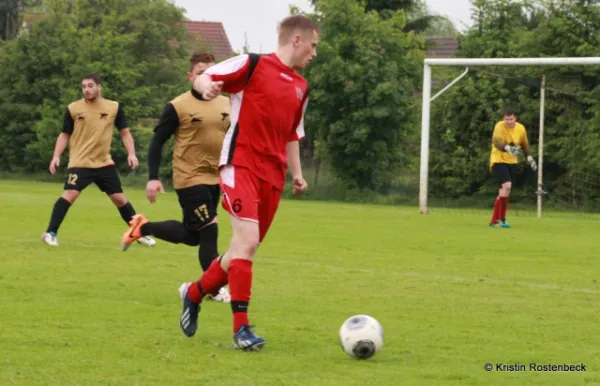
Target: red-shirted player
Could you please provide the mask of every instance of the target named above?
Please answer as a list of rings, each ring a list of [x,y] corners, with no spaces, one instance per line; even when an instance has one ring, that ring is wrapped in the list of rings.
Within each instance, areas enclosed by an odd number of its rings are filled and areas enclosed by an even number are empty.
[[[195,335],[200,304],[204,296],[229,283],[233,316],[234,347],[245,350],[260,350],[264,345],[266,340],[254,334],[249,324],[247,311],[251,293],[252,273],[252,259],[271,225],[279,203],[286,176],[286,167],[290,168],[293,178],[293,194],[302,194],[308,187],[302,175],[298,142],[304,135],[304,114],[307,104],[307,82],[297,71],[304,69],[316,56],[316,49],[319,38],[318,27],[307,16],[295,15],[284,19],[279,26],[279,47],[275,53],[261,56],[253,54],[235,57],[211,67],[194,82],[194,88],[203,94],[204,99],[212,99],[223,91],[231,94],[231,126],[225,137],[220,163],[220,182],[223,195],[222,206],[230,213],[233,232],[231,243],[226,253],[212,264],[197,283],[183,283],[179,290],[183,301],[183,312],[180,318],[180,326],[187,337]]]

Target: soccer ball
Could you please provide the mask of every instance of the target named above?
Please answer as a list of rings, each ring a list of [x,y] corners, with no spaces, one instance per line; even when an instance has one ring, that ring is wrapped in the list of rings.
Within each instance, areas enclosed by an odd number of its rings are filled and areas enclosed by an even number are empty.
[[[366,315],[356,315],[347,319],[342,325],[339,332],[339,336],[342,349],[350,356],[356,359],[367,359],[372,357],[380,351],[383,346],[384,334],[383,328],[379,322],[373,317]]]

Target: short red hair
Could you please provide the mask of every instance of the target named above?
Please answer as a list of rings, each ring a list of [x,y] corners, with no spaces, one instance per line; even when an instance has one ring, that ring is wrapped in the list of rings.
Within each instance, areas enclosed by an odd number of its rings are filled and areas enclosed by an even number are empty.
[[[307,31],[315,31],[318,33],[320,32],[319,28],[316,23],[305,15],[293,15],[286,18],[280,23],[279,28],[279,45],[285,44],[296,30]]]

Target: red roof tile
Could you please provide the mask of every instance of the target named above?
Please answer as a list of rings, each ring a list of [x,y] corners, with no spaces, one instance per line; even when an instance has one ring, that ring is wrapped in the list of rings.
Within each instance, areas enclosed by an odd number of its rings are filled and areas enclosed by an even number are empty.
[[[213,53],[217,59],[224,59],[233,56],[233,51],[231,45],[221,22],[188,21],[185,21],[188,33],[198,40],[205,48]]]

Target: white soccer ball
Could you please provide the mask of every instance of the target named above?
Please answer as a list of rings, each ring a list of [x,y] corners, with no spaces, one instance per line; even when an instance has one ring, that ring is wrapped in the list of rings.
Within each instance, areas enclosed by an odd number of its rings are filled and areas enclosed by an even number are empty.
[[[367,359],[372,357],[380,351],[383,346],[384,340],[384,330],[380,323],[373,317],[366,315],[356,315],[347,319],[342,325],[339,332],[340,343],[344,351],[350,356],[356,359]]]

